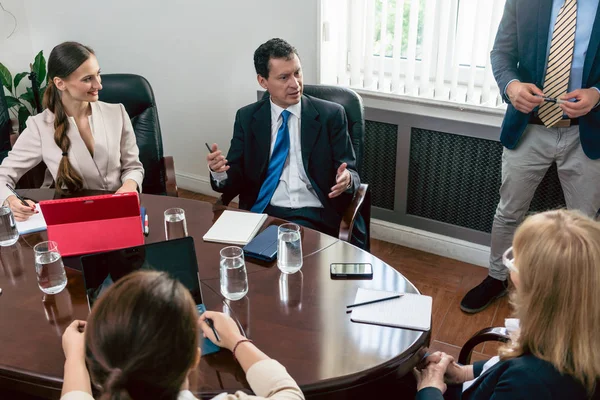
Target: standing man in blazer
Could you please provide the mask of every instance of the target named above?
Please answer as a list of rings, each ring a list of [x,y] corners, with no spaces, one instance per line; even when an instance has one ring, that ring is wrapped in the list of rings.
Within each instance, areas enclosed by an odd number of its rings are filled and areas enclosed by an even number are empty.
[[[502,126],[500,139],[504,147],[502,159],[502,184],[500,190],[500,199],[493,222],[489,276],[480,284],[467,293],[461,303],[461,309],[468,313],[475,313],[483,310],[496,299],[506,294],[508,270],[502,265],[502,256],[511,243],[514,232],[527,212],[536,188],[553,162],[557,164],[559,177],[568,209],[577,209],[592,217],[600,207],[600,115],[598,108],[600,97],[600,12],[597,0],[507,0],[491,56],[493,71],[503,97],[508,105]]]
[[[356,169],[355,156],[347,129],[347,121],[344,109],[338,104],[303,95],[303,79],[301,65],[296,49],[282,39],[272,39],[258,47],[254,54],[254,63],[259,83],[271,96],[239,109],[236,115],[233,136],[226,159],[214,143],[207,158],[211,176],[211,183],[214,190],[223,193],[225,198],[230,200],[239,194],[240,208],[281,218],[315,229],[337,237],[342,216],[361,182]],[[363,246],[364,220],[357,220],[353,236],[353,243]]]

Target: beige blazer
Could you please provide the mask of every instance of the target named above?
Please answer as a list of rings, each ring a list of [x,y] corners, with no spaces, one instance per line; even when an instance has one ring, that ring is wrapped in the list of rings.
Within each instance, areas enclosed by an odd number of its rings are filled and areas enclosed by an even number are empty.
[[[71,147],[68,153],[69,160],[75,170],[82,176],[85,189],[115,191],[128,179],[135,180],[140,191],[144,175],[143,167],[139,159],[139,152],[130,119],[122,104],[111,104],[98,101],[91,103],[90,127],[94,140],[94,153],[92,157],[85,144],[72,117],[69,117],[69,125],[67,134],[71,142]],[[48,110],[27,119],[27,127],[20,135],[13,148],[0,166],[0,200],[4,201],[11,193],[6,187],[6,183],[13,187],[23,175],[42,161],[46,164],[49,172],[55,180],[62,154],[61,150],[54,141],[54,114]]]

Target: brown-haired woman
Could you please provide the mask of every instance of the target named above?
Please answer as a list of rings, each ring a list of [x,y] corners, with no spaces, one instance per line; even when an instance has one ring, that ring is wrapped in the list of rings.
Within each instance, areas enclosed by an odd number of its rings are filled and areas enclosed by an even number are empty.
[[[91,385],[98,389],[102,400],[145,400],[149,399],[172,400],[192,400],[196,399],[188,389],[188,373],[199,363],[198,332],[199,325],[206,337],[216,344],[232,351],[245,372],[247,380],[258,397],[249,396],[242,392],[231,395],[218,396],[219,400],[259,399],[263,398],[293,400],[305,399],[301,391],[282,365],[266,356],[240,333],[235,322],[225,314],[207,311],[200,318],[190,293],[181,283],[162,272],[139,271],[126,276],[110,287],[94,305],[87,322],[75,321],[67,328],[63,336],[63,347],[66,359],[64,371],[64,381],[61,400],[85,400],[92,399]],[[205,318],[211,318],[220,340],[216,340],[212,331],[205,322]]]
[[[419,388],[417,399],[441,399],[447,384],[458,384],[477,378],[462,394],[461,399],[475,400],[488,399],[500,400],[517,399],[585,399],[598,396],[596,384],[600,374],[600,224],[575,211],[558,210],[541,213],[530,217],[517,229],[512,246],[504,255],[504,263],[509,269],[514,288],[511,298],[519,323],[519,329],[511,343],[500,349],[498,362],[483,373],[483,362],[462,366],[455,363],[451,356],[438,352],[429,357],[427,369],[416,371]]]
[[[10,192],[6,185],[14,186],[25,173],[43,160],[54,180],[58,191],[73,192],[84,189],[124,192],[140,191],[144,173],[130,119],[122,104],[110,104],[98,101],[98,92],[102,89],[99,64],[92,49],[77,42],[64,42],[53,49],[48,60],[48,83],[43,100],[45,111],[28,119],[27,126],[0,167],[0,200],[8,203],[17,221],[25,220],[35,212],[32,202],[27,208]],[[50,186],[52,182],[44,182],[44,186]]]

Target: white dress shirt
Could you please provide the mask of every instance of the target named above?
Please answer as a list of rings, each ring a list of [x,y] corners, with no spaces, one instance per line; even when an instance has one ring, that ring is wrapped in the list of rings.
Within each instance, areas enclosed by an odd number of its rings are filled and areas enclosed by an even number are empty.
[[[301,146],[301,102],[286,108],[290,113],[288,120],[288,127],[290,139],[290,149],[277,187],[271,199],[270,204],[274,206],[292,208],[312,207],[323,208],[321,203],[309,180],[303,165]],[[273,152],[278,131],[283,121],[281,114],[285,109],[270,101],[271,109],[271,136],[270,155]],[[220,186],[227,178],[227,172],[216,172],[210,171],[212,177]]]

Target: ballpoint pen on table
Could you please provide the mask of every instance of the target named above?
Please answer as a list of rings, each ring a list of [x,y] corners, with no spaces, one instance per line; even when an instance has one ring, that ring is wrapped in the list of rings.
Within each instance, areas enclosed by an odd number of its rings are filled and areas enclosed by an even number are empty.
[[[372,304],[385,301],[394,299],[399,298],[403,296],[403,294],[399,294],[393,296],[377,299],[372,300],[364,302],[348,305],[345,307],[350,308],[351,308],[364,305]]]

